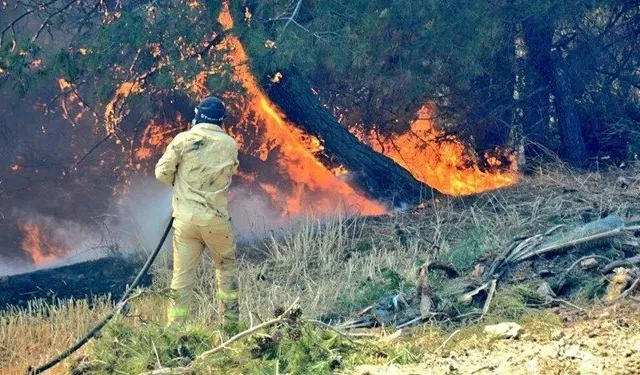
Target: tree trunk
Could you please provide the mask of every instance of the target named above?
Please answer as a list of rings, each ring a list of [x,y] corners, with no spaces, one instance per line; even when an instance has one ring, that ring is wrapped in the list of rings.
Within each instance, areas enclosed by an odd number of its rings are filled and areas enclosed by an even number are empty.
[[[570,78],[564,69],[562,61],[558,55],[552,58],[549,75],[550,81],[555,99],[554,104],[558,119],[562,144],[562,156],[576,167],[584,167],[587,163],[587,154],[582,132],[582,127],[576,110]]]
[[[522,23],[522,34],[527,50],[526,63],[523,70],[523,77],[524,83],[520,95],[523,112],[522,125],[523,135],[528,142],[525,147],[525,154],[527,159],[535,158],[544,155],[546,149],[550,149],[550,133],[549,129],[550,113],[550,92],[549,85],[544,73],[549,63],[553,36],[553,27],[540,26],[540,21],[533,20]]]
[[[311,91],[309,82],[294,68],[282,71],[283,77],[278,84],[270,84],[266,89],[269,96],[280,108],[289,119],[298,126],[321,140],[326,151],[330,155],[339,163],[347,168],[357,185],[370,197],[390,203],[397,207],[408,205],[415,205],[424,199],[428,199],[432,197],[431,189],[417,180],[406,170],[387,157],[377,152],[361,142],[338,122]]]
[[[580,167],[585,167],[587,154],[581,128],[581,124],[576,109],[570,79],[563,67],[562,59],[558,54],[551,51],[554,32],[554,26],[552,21],[542,22],[538,20],[533,20],[523,23],[523,35],[529,54],[528,59],[529,65],[536,70],[530,72],[525,86],[534,93],[525,112],[524,131],[533,141],[545,146],[548,142],[549,100],[549,93],[545,87],[549,87],[555,98],[554,107],[559,126],[561,142],[561,156],[575,166]]]

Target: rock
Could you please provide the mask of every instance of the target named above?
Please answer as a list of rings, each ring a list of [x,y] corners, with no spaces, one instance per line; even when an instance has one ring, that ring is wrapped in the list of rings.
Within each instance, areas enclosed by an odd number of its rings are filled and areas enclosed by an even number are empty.
[[[489,336],[502,339],[517,339],[524,331],[522,327],[516,323],[512,322],[505,322],[494,325],[484,326],[484,332]]]
[[[574,345],[570,346],[565,349],[564,356],[567,357],[574,359],[582,359],[584,356],[583,352],[581,351],[579,346],[577,345]]]
[[[599,264],[597,260],[593,258],[589,258],[580,262],[580,266],[585,270],[594,268],[598,266]]]

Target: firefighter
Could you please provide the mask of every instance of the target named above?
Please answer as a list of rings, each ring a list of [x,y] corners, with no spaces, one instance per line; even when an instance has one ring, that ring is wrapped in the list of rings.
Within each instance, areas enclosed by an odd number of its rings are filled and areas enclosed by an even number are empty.
[[[235,242],[228,210],[228,191],[234,174],[238,166],[238,149],[236,141],[224,132],[221,125],[227,111],[221,99],[210,97],[203,100],[195,109],[195,115],[190,129],[177,135],[171,142],[157,164],[155,170],[155,175],[158,180],[173,187],[172,207],[174,220],[173,255],[174,262],[171,286],[172,295],[167,314],[169,324],[186,320],[189,312],[189,302],[195,280],[196,270],[205,246],[211,251],[216,277],[219,322],[227,329],[232,330],[237,327],[239,311],[235,250]]]

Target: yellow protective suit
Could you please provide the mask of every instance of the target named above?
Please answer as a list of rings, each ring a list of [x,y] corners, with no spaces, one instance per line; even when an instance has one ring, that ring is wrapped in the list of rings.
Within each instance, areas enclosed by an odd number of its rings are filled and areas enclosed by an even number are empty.
[[[224,132],[218,125],[200,123],[187,131],[176,135],[155,167],[155,175],[158,180],[166,184],[173,185],[173,195],[172,202],[174,221],[173,255],[174,259],[173,276],[171,286],[173,296],[168,311],[168,319],[170,323],[187,318],[190,298],[195,280],[195,272],[205,246],[211,251],[216,271],[216,280],[219,315],[222,324],[235,324],[238,319],[238,295],[235,253],[235,243],[228,211],[228,190],[234,173],[238,165],[238,148],[235,140]]]

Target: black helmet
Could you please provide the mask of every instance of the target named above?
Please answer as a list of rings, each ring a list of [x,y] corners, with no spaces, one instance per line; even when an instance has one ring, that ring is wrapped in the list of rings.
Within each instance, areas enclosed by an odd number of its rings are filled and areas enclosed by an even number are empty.
[[[220,124],[224,118],[226,114],[226,110],[223,102],[219,98],[215,97],[209,97],[201,101],[199,105],[195,109],[195,116],[193,120],[193,124],[204,123]]]

